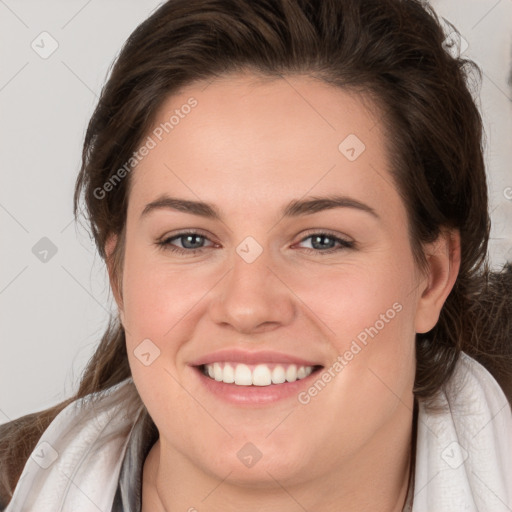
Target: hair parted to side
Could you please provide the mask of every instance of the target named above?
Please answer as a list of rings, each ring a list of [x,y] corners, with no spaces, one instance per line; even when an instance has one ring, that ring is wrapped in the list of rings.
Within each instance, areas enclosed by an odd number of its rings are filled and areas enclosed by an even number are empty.
[[[480,71],[472,61],[452,57],[443,47],[445,36],[439,19],[426,2],[418,0],[213,0],[170,0],[160,7],[132,33],[115,62],[87,130],[74,198],[76,215],[83,199],[99,254],[106,260],[105,244],[110,234],[117,234],[123,241],[131,173],[100,199],[97,192],[127,162],[150,131],[158,108],[168,97],[197,80],[206,80],[238,72],[248,72],[267,78],[304,74],[371,99],[382,114],[396,186],[407,207],[411,245],[419,268],[426,268],[422,245],[435,240],[443,228],[457,228],[461,236],[461,263],[459,276],[443,308],[438,323],[429,333],[416,335],[417,369],[414,393],[418,399],[429,401],[452,374],[461,350],[476,358],[489,369],[512,400],[511,350],[512,320],[512,267],[506,267],[501,273],[491,274],[486,259],[490,225],[482,144],[482,122],[467,82]],[[108,388],[130,376],[123,329],[117,318],[113,320],[84,372],[77,392],[72,398],[48,410],[21,418],[0,428],[0,492],[8,501],[25,462],[43,431],[65,405],[88,394]],[[122,273],[123,243],[113,251],[113,269],[118,278]]]

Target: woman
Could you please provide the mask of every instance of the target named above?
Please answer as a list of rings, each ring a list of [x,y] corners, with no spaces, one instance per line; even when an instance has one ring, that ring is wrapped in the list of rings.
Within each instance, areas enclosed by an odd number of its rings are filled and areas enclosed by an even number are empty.
[[[464,78],[475,66],[452,56],[443,46],[444,34],[434,13],[420,1],[374,0],[313,1],[173,0],[164,4],[130,36],[112,71],[87,131],[75,196],[75,213],[83,195],[100,255],[105,259],[119,312],[87,367],[78,394],[52,409],[21,418],[1,428],[3,502],[7,511],[50,510],[168,511],[173,510],[365,510],[400,511],[506,510],[512,506],[512,416],[506,396],[512,397],[510,333],[510,268],[491,276],[486,265],[489,224],[481,120]]]

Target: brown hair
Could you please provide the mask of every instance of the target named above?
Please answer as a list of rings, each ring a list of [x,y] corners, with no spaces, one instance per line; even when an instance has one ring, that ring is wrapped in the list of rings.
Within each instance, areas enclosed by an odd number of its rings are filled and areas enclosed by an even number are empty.
[[[435,240],[443,227],[459,229],[461,237],[461,269],[453,289],[445,303],[437,325],[428,333],[417,335],[417,369],[414,393],[418,399],[430,400],[451,375],[461,350],[476,358],[488,368],[511,399],[512,391],[510,336],[512,332],[511,309],[512,271],[510,265],[499,274],[490,273],[486,259],[490,225],[482,144],[482,121],[469,89],[469,78],[479,75],[479,68],[471,61],[451,56],[442,45],[445,37],[440,20],[426,3],[416,0],[172,0],[164,4],[132,33],[119,55],[88,126],[84,144],[82,164],[75,190],[75,215],[83,198],[99,253],[106,260],[105,243],[109,234],[118,234],[120,242],[112,254],[115,277],[121,276],[124,232],[130,179],[129,174],[100,199],[97,191],[125,165],[150,130],[156,112],[164,100],[195,80],[208,79],[234,72],[250,72],[271,78],[292,74],[303,74],[369,97],[382,109],[397,187],[408,210],[411,245],[418,265],[424,269],[423,243]],[[117,318],[113,320],[84,372],[76,395],[48,410],[32,414],[0,427],[0,493],[8,500],[26,460],[45,428],[68,403],[93,392],[103,390],[130,376],[123,329]]]

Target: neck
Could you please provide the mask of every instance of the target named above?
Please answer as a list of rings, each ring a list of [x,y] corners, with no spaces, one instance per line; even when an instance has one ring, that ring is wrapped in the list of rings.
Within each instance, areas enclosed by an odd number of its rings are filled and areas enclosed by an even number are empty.
[[[402,421],[389,426],[367,444],[355,458],[324,474],[319,478],[303,481],[299,484],[275,480],[270,475],[267,482],[259,482],[252,487],[238,484],[227,476],[218,479],[204,472],[162,438],[157,441],[150,451],[144,465],[143,479],[142,512],[168,512],[177,510],[190,511],[227,512],[243,510],[247,512],[268,512],[276,510],[295,512],[301,508],[305,510],[321,510],[326,512],[355,511],[361,512],[379,510],[383,512],[402,512],[408,491],[415,436],[412,411],[408,410],[402,415]],[[390,437],[390,430],[396,435]]]

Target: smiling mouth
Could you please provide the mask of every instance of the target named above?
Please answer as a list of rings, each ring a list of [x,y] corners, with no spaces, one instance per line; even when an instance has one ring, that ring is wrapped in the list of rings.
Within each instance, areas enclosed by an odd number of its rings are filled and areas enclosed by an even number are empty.
[[[241,363],[227,362],[216,362],[209,364],[205,364],[198,366],[199,370],[207,377],[215,381],[238,386],[261,386],[280,385],[297,381],[305,378],[323,367],[319,365],[311,366],[303,366],[294,364],[282,363],[262,364],[250,365]]]

